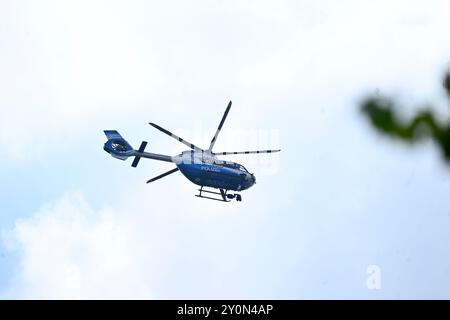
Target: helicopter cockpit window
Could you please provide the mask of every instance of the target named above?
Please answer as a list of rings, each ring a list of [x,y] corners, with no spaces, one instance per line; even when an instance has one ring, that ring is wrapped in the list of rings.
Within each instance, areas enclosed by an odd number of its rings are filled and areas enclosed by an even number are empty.
[[[228,162],[224,162],[222,165],[225,167],[231,168],[233,169],[237,169],[239,168],[237,164]]]
[[[248,172],[248,170],[242,165],[240,165],[239,168],[240,171]]]

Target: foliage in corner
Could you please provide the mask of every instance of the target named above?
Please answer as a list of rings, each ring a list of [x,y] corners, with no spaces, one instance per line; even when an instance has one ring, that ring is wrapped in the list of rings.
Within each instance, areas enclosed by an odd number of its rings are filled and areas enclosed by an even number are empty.
[[[427,139],[432,139],[440,149],[447,163],[450,165],[450,120],[443,123],[437,121],[437,117],[430,108],[419,112],[408,122],[403,121],[398,114],[398,107],[395,102],[388,98],[382,97],[370,97],[362,103],[361,108],[362,113],[367,117],[374,128],[384,134],[408,143],[415,143]],[[450,70],[444,78],[443,85],[450,99]]]

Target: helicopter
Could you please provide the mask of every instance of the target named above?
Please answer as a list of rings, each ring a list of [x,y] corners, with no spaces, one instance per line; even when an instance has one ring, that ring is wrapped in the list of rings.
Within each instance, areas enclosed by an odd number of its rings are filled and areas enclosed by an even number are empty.
[[[173,156],[144,152],[148,142],[143,141],[137,151],[115,130],[103,130],[108,140],[104,145],[104,150],[113,157],[124,161],[130,157],[134,157],[131,167],[137,167],[141,158],[144,158],[166,162],[175,163],[176,168],[155,177],[147,181],[148,184],[179,171],[189,180],[200,187],[197,197],[226,202],[230,202],[233,198],[237,201],[242,201],[242,196],[237,193],[228,193],[231,191],[240,192],[248,189],[256,183],[255,175],[249,172],[242,164],[218,159],[217,156],[244,154],[252,154],[275,153],[282,150],[265,150],[233,152],[213,152],[213,148],[217,140],[219,134],[231,108],[232,102],[230,100],[216,132],[210,143],[208,149],[202,149],[154,123],[148,123],[153,127],[173,138],[190,148],[188,151],[183,151],[180,155]],[[213,190],[217,188],[220,192]],[[209,190],[205,188],[214,189]]]

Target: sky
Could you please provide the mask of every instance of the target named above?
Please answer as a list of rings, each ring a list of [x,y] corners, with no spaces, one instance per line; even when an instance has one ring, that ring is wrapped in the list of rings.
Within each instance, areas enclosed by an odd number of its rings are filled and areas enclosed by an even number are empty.
[[[450,170],[431,141],[413,147],[389,140],[372,130],[357,108],[366,95],[380,94],[395,98],[401,105],[404,118],[430,103],[444,120],[449,118],[449,102],[440,84],[444,71],[450,67],[450,44],[447,40],[450,27],[450,3],[444,0],[344,1],[22,1],[2,0],[0,10],[0,298],[9,299],[429,299],[450,299],[450,208],[449,204]],[[104,153],[105,129],[117,129],[136,149],[143,139],[149,142],[146,151],[174,155],[187,148],[147,125],[151,120],[202,147],[207,147],[229,100],[234,103],[215,147],[215,152],[282,148],[281,154],[230,156],[226,159],[240,162],[256,175],[257,185],[242,193],[243,202],[222,203],[195,198],[197,188],[178,173],[147,186],[146,180],[172,168],[171,164],[142,159],[137,169]]]

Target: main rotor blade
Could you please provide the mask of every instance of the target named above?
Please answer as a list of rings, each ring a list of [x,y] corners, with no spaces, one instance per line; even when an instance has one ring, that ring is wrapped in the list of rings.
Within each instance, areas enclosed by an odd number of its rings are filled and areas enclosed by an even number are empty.
[[[211,151],[214,146],[218,136],[224,123],[229,112],[232,104],[232,101],[230,101],[226,109],[221,121],[217,130],[212,140],[211,141],[210,145],[208,150]]]
[[[269,150],[251,151],[233,152],[220,152],[216,153],[216,152],[212,153],[215,155],[229,155],[246,154],[255,154],[270,153],[274,153],[279,152],[282,150],[280,149],[276,150]]]
[[[152,126],[159,130],[175,139],[189,147],[189,148],[194,149],[199,151],[203,151],[204,150],[187,141],[181,138],[167,130],[153,123],[148,123]]]
[[[162,174],[147,181],[147,183],[150,183],[160,179],[166,176],[176,172],[180,169],[176,168],[174,169],[173,169],[167,172]]]

